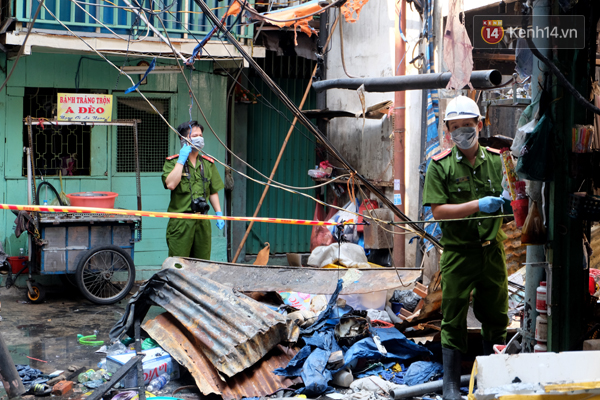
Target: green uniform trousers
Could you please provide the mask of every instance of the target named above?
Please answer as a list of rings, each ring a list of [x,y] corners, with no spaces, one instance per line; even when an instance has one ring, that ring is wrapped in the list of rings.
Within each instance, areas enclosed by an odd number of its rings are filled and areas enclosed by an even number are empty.
[[[166,237],[169,253],[169,257],[177,256],[182,257],[190,257],[199,259],[210,260],[211,252],[211,229],[210,220],[170,219],[167,226]]]
[[[506,338],[506,329],[509,322],[508,313],[508,282],[503,242],[479,248],[471,248],[467,249],[450,246],[446,246],[440,260],[440,265],[442,277],[442,312],[443,316],[441,337],[442,347],[457,349],[464,353],[467,351],[467,317],[471,293],[473,290],[473,312],[482,325],[481,333],[484,340],[502,344]]]

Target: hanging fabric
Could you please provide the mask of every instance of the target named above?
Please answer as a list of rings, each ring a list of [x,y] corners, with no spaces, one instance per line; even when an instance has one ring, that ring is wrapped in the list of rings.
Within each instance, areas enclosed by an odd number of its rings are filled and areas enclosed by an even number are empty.
[[[463,22],[460,17],[464,9],[464,4],[463,0],[449,0],[449,10],[443,38],[443,59],[452,76],[446,88],[459,90],[468,85],[473,90],[470,81],[471,74],[473,69],[472,46]]]

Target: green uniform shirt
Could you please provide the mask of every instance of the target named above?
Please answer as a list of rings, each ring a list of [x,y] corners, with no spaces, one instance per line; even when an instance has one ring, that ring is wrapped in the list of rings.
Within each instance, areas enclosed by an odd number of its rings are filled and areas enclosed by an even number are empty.
[[[502,163],[500,155],[480,146],[473,167],[455,145],[448,156],[442,157],[439,161],[431,160],[426,175],[423,193],[423,205],[428,206],[432,204],[460,204],[488,196],[500,196],[502,192]],[[440,242],[443,246],[474,245],[487,241],[504,241],[507,237],[501,229],[502,218],[492,218],[488,219],[470,220],[440,223],[442,234]],[[502,213],[502,208],[495,213],[491,214],[479,212],[468,217],[482,217]]]
[[[208,196],[214,194],[225,187],[215,165],[211,162],[203,158],[199,154],[196,164],[195,168],[188,158],[186,162],[191,176],[192,187],[192,195],[190,195],[190,180],[184,169],[180,183],[175,189],[171,191],[171,200],[168,208],[168,212],[185,213],[191,213],[191,198],[205,197],[207,202],[209,202]],[[177,162],[178,158],[176,157],[165,162],[163,169],[162,179],[165,189],[167,189],[166,184],[167,177],[174,168]],[[204,167],[204,176],[209,181],[203,184],[202,180],[200,164],[198,160],[201,160]],[[206,187],[207,194],[204,193],[204,187]]]

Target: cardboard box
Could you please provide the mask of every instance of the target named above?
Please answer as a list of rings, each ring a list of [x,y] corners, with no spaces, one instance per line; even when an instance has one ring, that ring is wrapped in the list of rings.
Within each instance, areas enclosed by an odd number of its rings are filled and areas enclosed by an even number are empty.
[[[142,359],[143,367],[144,379],[146,386],[153,379],[164,373],[169,373],[171,381],[179,378],[179,366],[166,351],[159,347],[141,352],[146,356]],[[114,374],[118,369],[128,362],[131,358],[135,356],[135,351],[130,351],[126,353],[107,357],[107,371]],[[137,386],[137,368],[134,368],[120,381],[121,387],[130,388]]]

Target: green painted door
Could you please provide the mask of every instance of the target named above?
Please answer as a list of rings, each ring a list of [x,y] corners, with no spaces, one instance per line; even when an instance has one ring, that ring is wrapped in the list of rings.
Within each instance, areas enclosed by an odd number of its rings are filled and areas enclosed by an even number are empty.
[[[262,94],[257,104],[249,105],[248,154],[248,162],[266,176],[270,176],[271,172],[293,119],[292,115],[275,96],[260,78],[252,77],[251,81],[256,90]],[[315,138],[302,125],[298,123],[290,138],[274,179],[291,186],[303,187],[315,185],[306,172],[315,167]],[[270,242],[271,253],[309,252],[311,227],[279,224],[256,223],[247,241],[246,253],[255,254],[263,248],[263,242]],[[271,187],[258,215],[260,217],[270,217],[304,219],[313,219],[316,202],[302,196]],[[296,105],[300,104],[309,79],[299,79],[279,78],[274,80]],[[265,186],[249,181],[247,187],[247,215],[252,217]],[[303,109],[314,109],[316,101],[314,92],[311,91]],[[266,181],[255,172],[248,169],[250,176],[261,181]],[[314,190],[309,190],[305,193],[314,195]]]

